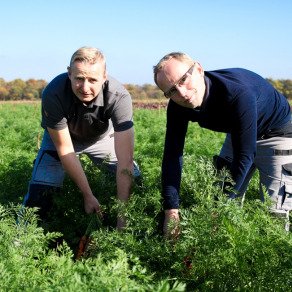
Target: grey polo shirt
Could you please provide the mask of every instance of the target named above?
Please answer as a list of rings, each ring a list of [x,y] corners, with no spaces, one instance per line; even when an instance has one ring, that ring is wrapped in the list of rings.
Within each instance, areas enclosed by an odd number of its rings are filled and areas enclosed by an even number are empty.
[[[109,76],[103,86],[101,91],[98,95],[89,105],[85,106],[75,95],[72,90],[71,83],[66,72],[54,78],[47,86],[44,90],[42,96],[42,127],[46,129],[47,127],[58,130],[64,129],[67,125],[72,139],[82,143],[93,143],[103,138],[113,127],[115,132],[124,131],[133,126],[133,118],[132,101],[130,95],[123,85],[113,78]]]

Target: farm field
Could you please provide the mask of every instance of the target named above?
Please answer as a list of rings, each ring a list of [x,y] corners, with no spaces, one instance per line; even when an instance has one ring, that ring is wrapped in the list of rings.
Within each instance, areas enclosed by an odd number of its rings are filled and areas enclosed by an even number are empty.
[[[185,148],[184,169],[181,190],[181,235],[177,241],[168,241],[162,237],[163,212],[161,208],[160,185],[160,168],[163,149],[165,125],[165,105],[135,106],[134,111],[135,135],[135,159],[139,164],[143,177],[142,183],[134,186],[132,196],[127,205],[119,205],[115,198],[115,185],[111,176],[92,166],[87,156],[80,157],[91,186],[105,210],[105,216],[102,222],[84,213],[81,194],[72,182],[67,178],[61,193],[54,194],[54,208],[47,222],[39,222],[34,210],[28,209],[20,213],[21,205],[31,173],[33,161],[41,141],[42,131],[40,124],[40,103],[0,103],[0,112],[0,291],[177,291],[290,291],[292,286],[292,233],[285,232],[283,220],[270,216],[268,209],[269,203],[260,202],[258,192],[258,177],[254,177],[247,192],[244,204],[239,201],[228,201],[217,185],[218,178],[212,166],[212,156],[219,151],[224,135],[199,128],[197,124],[190,124]],[[117,232],[114,227],[117,212],[122,209],[127,214],[127,227],[124,232]],[[91,240],[81,259],[76,259],[80,239],[90,228]]]

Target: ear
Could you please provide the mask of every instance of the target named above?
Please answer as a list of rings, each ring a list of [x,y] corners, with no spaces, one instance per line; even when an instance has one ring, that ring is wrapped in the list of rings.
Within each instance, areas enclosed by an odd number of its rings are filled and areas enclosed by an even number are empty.
[[[200,73],[199,74],[203,76],[204,75],[204,71],[201,65],[199,64],[201,63],[196,62],[195,65],[196,70]]]
[[[103,77],[104,81],[102,82],[105,82],[106,81],[108,77],[107,78],[107,73],[105,69]]]
[[[67,71],[69,79],[71,78],[71,69],[69,65],[67,68]]]

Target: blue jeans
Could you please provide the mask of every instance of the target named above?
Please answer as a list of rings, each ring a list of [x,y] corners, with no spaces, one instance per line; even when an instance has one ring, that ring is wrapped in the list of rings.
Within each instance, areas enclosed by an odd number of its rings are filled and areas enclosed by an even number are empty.
[[[40,211],[39,214],[41,218],[45,217],[52,205],[52,200],[51,193],[59,191],[63,185],[63,183],[65,176],[65,172],[62,165],[55,147],[47,130],[45,129],[41,147],[34,162],[32,177],[29,183],[28,191],[24,198],[23,205],[29,207],[39,207]],[[112,129],[104,138],[93,144],[84,144],[73,141],[74,150],[77,155],[86,154],[93,162],[97,166],[101,166],[111,173],[115,174],[117,167],[117,160],[114,148],[114,135]],[[134,161],[134,178],[137,179],[141,174],[138,165]]]

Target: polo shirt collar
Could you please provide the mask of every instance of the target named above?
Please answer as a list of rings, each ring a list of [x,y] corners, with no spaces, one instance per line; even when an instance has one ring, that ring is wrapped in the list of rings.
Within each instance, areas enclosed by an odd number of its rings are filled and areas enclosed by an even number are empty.
[[[97,96],[92,102],[91,104],[90,102],[90,106],[94,106],[92,105],[99,106],[104,106],[104,98],[103,91],[104,85],[101,90]]]

